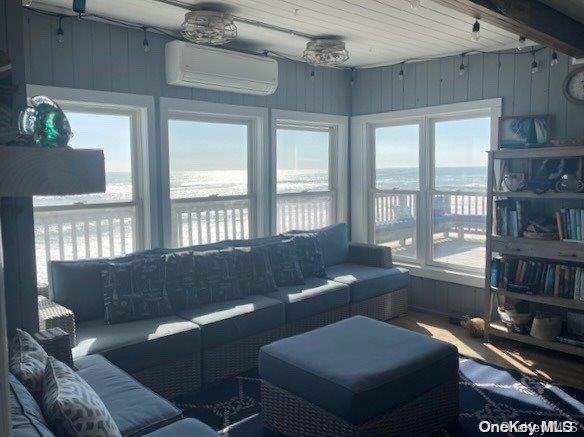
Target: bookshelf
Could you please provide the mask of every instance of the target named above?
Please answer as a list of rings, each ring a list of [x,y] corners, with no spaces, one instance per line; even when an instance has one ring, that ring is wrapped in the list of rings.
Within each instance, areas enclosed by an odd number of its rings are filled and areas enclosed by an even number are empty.
[[[514,150],[510,149],[498,149],[489,152],[487,194],[487,239],[486,244],[487,256],[485,282],[485,341],[495,336],[574,355],[584,357],[584,347],[559,341],[544,341],[527,334],[521,334],[511,331],[500,320],[495,310],[500,298],[526,301],[536,305],[556,308],[556,311],[584,311],[584,298],[577,299],[576,286],[584,294],[584,279],[581,288],[577,286],[580,282],[574,278],[578,269],[584,270],[584,241],[544,240],[522,237],[521,222],[516,226],[509,226],[510,217],[517,221],[517,215],[508,216],[501,224],[501,215],[510,213],[505,209],[506,202],[513,203],[528,202],[530,207],[543,210],[551,204],[558,205],[558,211],[568,202],[577,202],[581,210],[584,203],[584,193],[546,191],[541,194],[528,191],[511,192],[502,190],[500,182],[505,166],[511,161],[532,168],[533,161],[549,158],[578,158],[580,170],[584,160],[584,146],[551,146],[539,148]],[[523,268],[530,290],[518,289],[516,282],[508,287],[498,283],[492,283],[491,269],[495,255],[500,255],[504,261],[496,260],[495,271],[503,275],[498,269],[507,262],[514,263],[515,269]],[[553,278],[559,276],[558,271],[566,267],[550,292],[549,283],[545,284],[545,279],[540,283],[532,279],[540,276],[541,266],[551,266],[555,266],[551,270]],[[511,269],[513,277],[524,276]],[[502,227],[507,230],[507,234],[500,232]],[[558,293],[558,282],[562,291]],[[582,230],[584,234],[584,222]]]

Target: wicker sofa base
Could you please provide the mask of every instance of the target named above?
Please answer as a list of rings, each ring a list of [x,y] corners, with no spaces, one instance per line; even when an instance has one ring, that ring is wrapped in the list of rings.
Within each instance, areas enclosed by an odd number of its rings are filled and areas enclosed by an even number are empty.
[[[350,315],[350,311],[348,306],[343,306],[296,321],[286,324],[286,336],[291,336],[310,331],[314,329],[334,323],[349,317]]]
[[[404,288],[399,290],[356,303],[350,305],[350,316],[361,315],[384,321],[406,314],[408,306],[408,288]]]
[[[203,384],[209,384],[233,376],[250,369],[257,367],[259,350],[263,346],[277,340],[285,337],[285,327],[283,326],[275,329],[259,333],[225,345],[203,351],[203,361],[202,366],[203,380]]]
[[[198,391],[201,386],[201,360],[199,355],[190,355],[162,365],[146,369],[132,374],[133,377],[156,393],[168,399],[172,399],[182,394]]]
[[[459,410],[459,393],[458,380],[452,380],[436,387],[410,402],[386,413],[360,426],[354,425],[299,397],[294,394],[262,380],[261,398],[262,402],[262,415],[264,423],[268,428],[288,436],[309,437],[405,436],[424,436],[457,423]]]

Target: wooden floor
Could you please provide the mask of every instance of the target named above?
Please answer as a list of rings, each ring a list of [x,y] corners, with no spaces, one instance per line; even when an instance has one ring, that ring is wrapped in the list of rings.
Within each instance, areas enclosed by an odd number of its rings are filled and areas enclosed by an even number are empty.
[[[500,339],[495,339],[490,343],[486,343],[481,339],[472,338],[467,334],[466,330],[461,327],[450,324],[446,318],[424,313],[410,312],[406,315],[389,322],[454,344],[458,349],[460,354],[472,358],[478,359],[504,367],[513,369],[561,385],[569,385],[577,388],[584,389],[584,359],[511,341]]]

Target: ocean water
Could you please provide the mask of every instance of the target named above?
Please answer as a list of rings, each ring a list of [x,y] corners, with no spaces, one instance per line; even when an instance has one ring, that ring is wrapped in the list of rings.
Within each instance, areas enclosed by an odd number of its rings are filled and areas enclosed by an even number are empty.
[[[171,198],[175,199],[221,195],[228,196],[246,194],[248,173],[240,170],[229,170],[227,171],[189,171],[175,172],[171,177]],[[122,202],[131,200],[131,177],[129,173],[108,172],[106,176],[107,189],[106,193],[58,197],[35,197],[34,202],[35,206],[61,205],[65,204]],[[436,169],[436,188],[444,190],[477,190],[486,189],[487,175],[486,167],[449,167]],[[324,170],[278,170],[278,180],[277,189],[278,193],[328,190],[328,172]],[[377,188],[411,190],[418,188],[419,173],[417,168],[388,168],[377,170]]]

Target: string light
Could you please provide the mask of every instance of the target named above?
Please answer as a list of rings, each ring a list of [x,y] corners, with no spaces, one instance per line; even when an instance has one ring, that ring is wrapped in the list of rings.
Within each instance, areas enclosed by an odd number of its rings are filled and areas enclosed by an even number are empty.
[[[65,38],[64,35],[64,31],[62,27],[62,22],[63,18],[61,15],[59,18],[59,26],[56,32],[56,39],[58,43],[63,43]]]
[[[521,51],[526,45],[526,37],[524,36],[520,36],[518,42],[517,50]]]
[[[403,67],[404,63],[402,62],[400,65],[400,69],[398,74],[398,78],[401,82],[404,78],[404,72]]]
[[[559,63],[559,61],[558,56],[556,51],[553,51],[551,55],[551,58],[550,65],[553,67],[557,66]]]
[[[473,25],[472,29],[471,38],[474,41],[478,41],[480,38],[480,24],[478,20],[478,18]]]
[[[464,64],[464,54],[461,54],[461,62],[459,66],[459,72],[458,70],[459,76],[463,76],[464,75],[466,71],[466,67]]]
[[[538,73],[539,71],[539,66],[535,58],[535,53],[534,51],[532,52],[533,60],[531,64],[531,73],[534,74]]]
[[[142,44],[143,49],[145,53],[148,53],[150,50],[149,42],[147,36],[147,27],[145,26],[141,29],[143,29],[144,38]]]
[[[310,80],[313,81],[315,80],[315,71],[314,66],[311,70],[310,75]]]
[[[350,73],[350,86],[353,86],[355,82],[355,68],[351,68]]]

